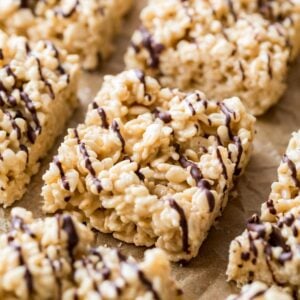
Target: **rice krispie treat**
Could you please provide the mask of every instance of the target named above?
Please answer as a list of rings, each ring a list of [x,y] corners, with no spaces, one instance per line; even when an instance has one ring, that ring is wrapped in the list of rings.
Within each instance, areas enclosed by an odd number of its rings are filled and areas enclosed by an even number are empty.
[[[282,95],[286,87],[286,79],[288,63],[295,59],[299,51],[300,39],[297,33],[300,29],[300,2],[296,0],[280,0],[276,1],[268,0],[257,1],[247,0],[190,0],[186,1],[178,0],[150,0],[148,5],[141,13],[141,26],[133,35],[131,44],[125,57],[126,64],[130,68],[139,68],[144,70],[147,74],[156,75],[164,86],[177,87],[188,90],[199,89],[206,93],[208,97],[220,100],[232,96],[238,96],[253,114],[260,115],[277,102]]]
[[[94,236],[90,230],[68,214],[61,214],[43,219],[34,219],[29,211],[19,208],[13,208],[11,226],[9,233],[0,235],[0,299],[22,299],[26,300],[45,299],[61,300],[108,299],[182,299],[182,292],[171,278],[170,265],[165,254],[160,250],[151,250],[147,251],[143,262],[138,263],[131,257],[125,257],[116,249],[102,247],[94,248],[90,246],[93,241]]]
[[[268,284],[276,284],[282,286],[293,286],[300,288],[300,277],[299,273],[300,263],[300,207],[298,197],[299,189],[297,186],[299,167],[298,159],[300,148],[300,131],[293,134],[278,171],[278,181],[272,184],[272,191],[267,202],[262,205],[262,217],[254,215],[247,224],[247,229],[231,243],[230,250],[229,263],[227,273],[229,280],[233,280],[240,284],[251,282],[254,280],[262,281]]]
[[[267,202],[263,203],[261,213],[261,219],[265,221],[269,221],[274,222],[280,216],[291,210],[294,207],[300,207],[300,198],[299,194],[300,184],[300,131],[293,133],[288,146],[286,152],[278,169],[278,180],[272,184],[271,192],[269,198]]]
[[[0,27],[10,34],[14,33],[27,36],[30,40],[37,41],[41,39],[48,39],[56,43],[55,44],[64,48],[70,53],[79,55],[84,69],[92,69],[96,68],[98,64],[110,54],[112,49],[112,40],[119,27],[121,20],[125,13],[129,10],[132,0],[56,0],[47,1],[27,0],[8,0],[0,2]]]
[[[282,217],[275,223],[261,221],[258,216],[253,216],[247,224],[247,228],[242,235],[233,240],[230,247],[230,254],[228,267],[227,271],[228,279],[236,281],[239,284],[245,284],[256,280],[264,282],[268,284],[276,284],[280,286],[295,286],[299,288],[300,284],[300,276],[299,272],[300,264],[300,234],[300,208],[294,208],[289,213]]]
[[[240,294],[238,295],[232,295],[227,298],[227,300],[272,300],[276,299],[281,300],[291,300],[293,299],[292,295],[288,292],[277,286],[273,286],[269,287],[263,283],[259,282],[254,282],[254,283],[247,285],[245,285],[242,289]]]
[[[58,210],[79,211],[94,228],[106,233],[113,233],[114,237],[126,242],[149,247],[155,245],[165,250],[172,260],[187,260],[197,255],[198,250],[214,221],[221,213],[227,202],[228,194],[232,186],[233,177],[241,173],[248,161],[254,134],[254,117],[248,114],[238,98],[231,98],[220,102],[208,101],[203,93],[198,91],[189,94],[183,93],[176,89],[162,88],[156,79],[146,76],[140,71],[130,70],[115,76],[106,76],[102,88],[89,108],[84,125],[80,124],[76,129],[70,129],[53,162],[44,176],[45,185],[42,191],[44,199],[44,210],[50,214]]]
[[[0,30],[0,203],[6,206],[11,205],[15,200],[20,199],[24,193],[32,175],[38,171],[40,159],[46,155],[48,150],[53,144],[55,139],[62,131],[67,120],[77,103],[76,92],[77,87],[78,57],[69,55],[58,49],[49,41],[41,41],[33,45],[29,44],[25,38],[13,36],[9,37]]]

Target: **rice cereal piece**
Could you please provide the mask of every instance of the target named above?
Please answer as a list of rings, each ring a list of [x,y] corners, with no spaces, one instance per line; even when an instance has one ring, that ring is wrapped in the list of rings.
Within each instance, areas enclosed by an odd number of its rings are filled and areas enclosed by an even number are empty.
[[[112,42],[113,38],[118,30],[123,16],[130,8],[132,0],[62,0],[40,1],[8,0],[0,2],[0,28],[8,32],[27,36],[30,40],[37,41],[41,39],[49,39],[59,46],[66,49],[70,53],[79,55],[84,69],[95,69],[102,60],[107,58],[111,52],[113,47]]]
[[[270,287],[260,282],[253,282],[252,284],[246,285],[243,287],[239,295],[232,295],[227,298],[227,300],[272,300],[276,299],[281,300],[292,300],[293,298],[291,294],[290,293],[275,285]]]
[[[197,255],[199,248],[215,220],[226,206],[228,194],[232,187],[234,177],[240,174],[248,162],[254,133],[254,117],[248,114],[238,98],[231,98],[220,102],[208,101],[202,92],[183,93],[176,89],[162,88],[156,80],[136,70],[129,70],[114,76],[106,76],[103,85],[96,98],[89,108],[85,122],[74,129],[70,129],[58,151],[58,154],[43,177],[45,184],[42,190],[45,212],[52,213],[58,210],[78,211],[82,213],[86,221],[101,232],[112,233],[114,237],[126,242],[149,247],[154,245],[165,250],[173,261],[188,260]]]
[[[65,51],[59,50],[49,41],[41,41],[35,44],[29,44],[25,38],[14,36],[9,37],[0,30],[0,203],[6,206],[11,205],[16,200],[20,199],[24,193],[32,175],[38,171],[40,159],[45,156],[57,137],[62,131],[66,122],[77,104],[76,90],[77,92],[78,57],[73,55],[67,55]]]
[[[165,254],[160,250],[150,250],[145,253],[144,261],[138,263],[131,257],[125,257],[116,249],[100,247],[96,248],[91,247],[94,237],[93,233],[76,219],[67,214],[61,214],[43,219],[34,219],[29,211],[15,207],[12,211],[12,218],[10,232],[0,235],[0,299],[44,300],[48,299],[59,300],[110,299],[182,299],[182,292],[171,278],[170,265]]]
[[[186,1],[178,0],[150,0],[148,5],[141,13],[141,26],[133,35],[131,44],[125,57],[125,61],[128,68],[140,68],[148,74],[157,77],[163,86],[176,87],[186,90],[200,89],[210,98],[221,100],[227,97],[238,96],[251,112],[256,115],[260,115],[277,102],[285,91],[288,64],[295,59],[299,51],[300,39],[297,33],[300,29],[300,0],[280,0],[276,1],[270,0],[255,1],[249,0],[190,0]]]

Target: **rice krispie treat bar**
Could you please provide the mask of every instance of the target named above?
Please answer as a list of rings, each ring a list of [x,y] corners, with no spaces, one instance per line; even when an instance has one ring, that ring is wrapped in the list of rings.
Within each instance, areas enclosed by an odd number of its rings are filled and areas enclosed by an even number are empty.
[[[160,250],[151,250],[147,251],[143,262],[138,263],[131,257],[124,256],[116,249],[102,247],[94,248],[90,246],[93,241],[94,236],[90,230],[68,214],[61,214],[43,219],[34,219],[29,211],[19,208],[13,208],[11,226],[9,233],[0,235],[0,295],[1,299],[41,300],[46,299],[78,300],[91,299],[167,299],[182,299],[182,292],[171,278],[170,265],[165,254]]]
[[[283,215],[295,207],[300,207],[300,198],[299,194],[300,184],[300,131],[293,133],[286,151],[285,155],[284,155],[277,172],[278,174],[278,180],[272,184],[272,187],[268,202],[263,203],[261,211],[261,219],[264,221],[268,221],[273,222],[277,220],[279,216]]]
[[[0,27],[10,34],[14,33],[27,36],[30,40],[37,41],[41,39],[48,39],[52,41],[57,45],[64,48],[70,53],[79,55],[84,69],[92,69],[96,68],[98,64],[110,54],[113,47],[112,40],[118,29],[123,16],[129,10],[132,0],[56,0],[47,1],[27,0],[7,0],[0,3]]]
[[[262,205],[262,217],[255,215],[248,221],[247,229],[231,243],[230,250],[229,263],[227,273],[229,280],[233,280],[240,284],[251,282],[254,280],[262,281],[268,284],[276,284],[280,286],[290,286],[299,288],[300,284],[300,277],[299,273],[300,263],[300,208],[298,198],[298,189],[297,184],[299,169],[298,159],[300,148],[300,131],[293,134],[278,171],[278,182],[273,183],[269,200]]]
[[[277,286],[273,286],[269,287],[263,283],[259,282],[254,282],[254,283],[247,285],[245,285],[242,289],[240,294],[238,295],[232,295],[227,298],[227,300],[272,300],[276,299],[281,300],[290,300],[294,299],[290,293]]]
[[[285,81],[289,62],[294,60],[299,51],[300,38],[297,33],[300,29],[300,2],[296,0],[280,0],[276,1],[268,0],[259,1],[243,0],[190,0],[186,1],[178,0],[150,0],[148,5],[141,13],[141,26],[133,35],[131,44],[125,57],[126,64],[130,68],[140,68],[148,74],[157,76],[164,86],[177,87],[188,90],[199,89],[206,93],[208,97],[220,100],[232,96],[238,96],[251,112],[256,115],[260,115],[277,102],[282,95],[286,87]]]
[[[44,210],[50,214],[58,210],[80,211],[92,226],[102,232],[111,233],[117,238],[123,241],[149,247],[155,245],[165,250],[172,260],[188,260],[197,255],[198,250],[214,221],[221,213],[227,202],[228,194],[232,187],[233,177],[241,173],[248,161],[254,133],[254,117],[248,114],[238,98],[231,98],[220,102],[208,101],[203,93],[198,91],[189,94],[183,93],[176,89],[162,88],[156,80],[145,75],[140,71],[130,70],[115,76],[106,76],[102,88],[89,108],[84,125],[80,124],[76,129],[70,129],[53,162],[44,176],[45,185],[42,191],[44,199]]]
[[[11,205],[16,200],[20,199],[24,193],[32,175],[38,171],[40,159],[45,156],[57,137],[62,131],[67,120],[77,103],[76,92],[77,87],[78,57],[69,55],[58,49],[50,41],[41,41],[33,45],[29,44],[25,38],[14,36],[9,37],[0,30],[0,203],[6,206]]]

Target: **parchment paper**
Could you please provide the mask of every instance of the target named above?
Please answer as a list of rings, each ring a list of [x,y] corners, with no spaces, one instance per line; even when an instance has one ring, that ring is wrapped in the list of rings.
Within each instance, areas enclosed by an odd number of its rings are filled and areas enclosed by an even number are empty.
[[[289,87],[285,95],[278,105],[272,109],[264,116],[258,119],[257,126],[257,133],[253,155],[245,174],[240,179],[236,187],[237,197],[232,197],[223,215],[218,221],[200,250],[198,257],[192,260],[188,266],[173,265],[174,276],[181,283],[187,299],[223,299],[231,293],[236,291],[234,284],[226,283],[225,273],[228,256],[228,250],[230,241],[244,230],[246,221],[254,212],[258,212],[261,203],[267,199],[271,183],[276,177],[276,170],[290,136],[291,132],[300,128],[300,119],[297,114],[300,109],[300,63],[292,67],[289,78]],[[139,25],[138,14],[142,7],[146,4],[146,0],[135,0],[135,7],[125,21],[120,36],[116,41],[116,51],[111,60],[106,62],[100,72],[84,74],[80,84],[79,98],[81,102],[80,106],[67,126],[73,127],[83,120],[88,103],[92,101],[100,86],[104,74],[115,74],[123,70],[123,57],[133,31]],[[33,179],[29,187],[28,192],[21,201],[17,202],[14,206],[21,206],[33,211],[35,216],[42,216],[40,194],[42,183],[41,177],[56,151],[62,137],[43,162],[41,170]],[[130,254],[138,258],[142,257],[144,249],[120,243],[110,236],[98,233],[97,238],[97,243],[120,247],[124,253]],[[10,210],[0,209],[0,231],[7,230]]]

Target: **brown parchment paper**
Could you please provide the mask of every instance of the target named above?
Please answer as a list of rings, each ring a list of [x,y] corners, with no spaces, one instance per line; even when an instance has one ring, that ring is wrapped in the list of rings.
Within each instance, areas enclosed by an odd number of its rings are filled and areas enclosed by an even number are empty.
[[[182,286],[187,299],[223,299],[229,294],[237,291],[234,285],[226,282],[225,270],[227,265],[229,242],[244,230],[246,221],[254,212],[258,212],[261,203],[267,199],[271,183],[276,177],[276,170],[290,136],[291,132],[300,128],[300,119],[298,115],[300,111],[300,63],[292,67],[288,80],[289,86],[285,95],[278,105],[272,109],[264,116],[258,119],[257,126],[257,133],[252,158],[245,173],[239,180],[236,188],[237,196],[232,197],[222,217],[217,222],[200,250],[198,257],[194,259],[186,266],[173,265],[173,273]],[[79,94],[80,106],[68,124],[68,127],[73,127],[83,120],[88,103],[91,102],[101,85],[103,74],[116,74],[124,69],[123,57],[133,31],[139,24],[138,16],[140,9],[146,5],[146,0],[135,0],[135,6],[123,24],[121,33],[116,42],[115,53],[109,61],[105,62],[100,71],[96,73],[85,73],[82,77]],[[33,179],[24,198],[14,205],[24,207],[33,211],[35,216],[42,216],[41,207],[42,200],[40,194],[42,183],[41,178],[53,156],[56,152],[57,148],[63,137],[63,135],[44,160],[40,171]],[[142,257],[144,249],[125,244],[115,240],[109,235],[99,234],[97,236],[97,243],[120,247],[124,253],[130,254],[138,258]],[[8,224],[10,209],[0,208],[0,231],[6,231]]]

